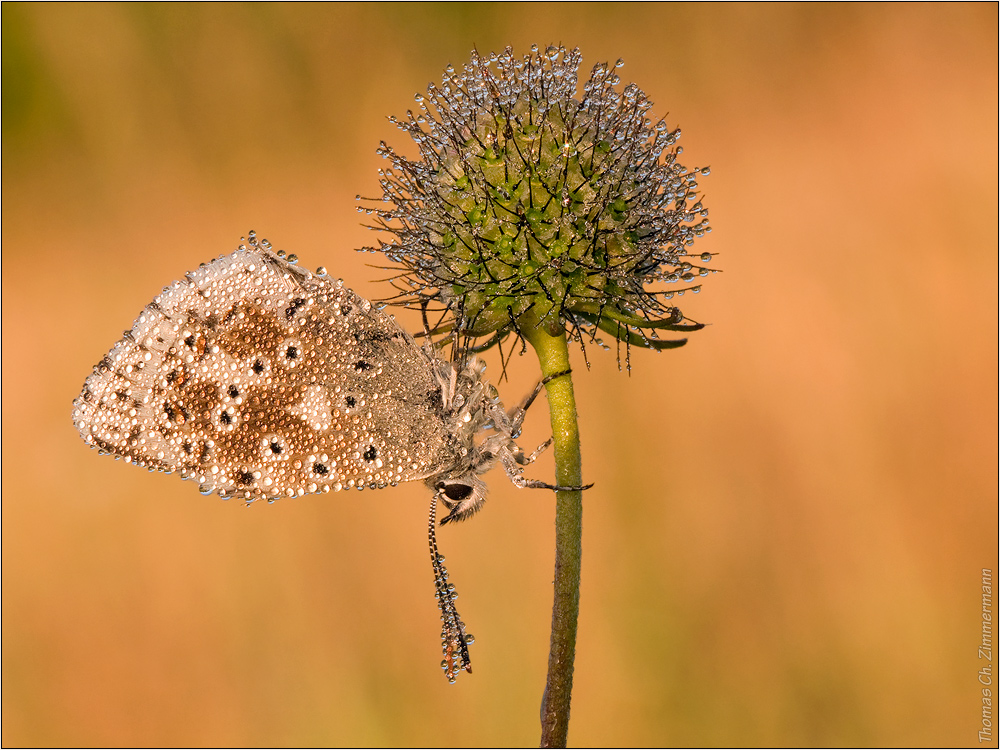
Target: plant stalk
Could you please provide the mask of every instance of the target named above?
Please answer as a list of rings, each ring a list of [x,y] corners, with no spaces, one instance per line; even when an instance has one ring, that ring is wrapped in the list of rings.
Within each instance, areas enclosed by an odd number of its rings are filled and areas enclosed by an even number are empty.
[[[541,708],[541,747],[566,747],[569,721],[579,607],[582,545],[582,491],[562,491],[556,493],[556,550],[554,580],[554,596],[548,672]],[[570,374],[555,378],[546,384],[556,468],[556,484],[563,486],[582,486],[582,477],[579,432],[572,380]],[[538,327],[525,334],[538,355],[543,378],[570,370],[566,335],[562,332],[554,336]]]

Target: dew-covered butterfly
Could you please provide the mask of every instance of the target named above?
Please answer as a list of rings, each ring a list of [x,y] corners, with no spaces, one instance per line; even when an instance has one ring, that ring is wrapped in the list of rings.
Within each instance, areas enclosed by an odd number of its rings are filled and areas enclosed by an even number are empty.
[[[543,385],[508,414],[493,387],[483,379],[484,364],[473,355],[455,363],[438,357],[430,345],[420,346],[392,318],[319,269],[315,274],[295,265],[295,257],[277,253],[251,232],[235,252],[204,265],[164,289],[140,314],[132,327],[97,365],[74,404],[73,420],[87,444],[147,469],[177,473],[198,483],[202,492],[252,502],[346,489],[379,489],[405,481],[424,480],[433,491],[428,532],[438,601],[442,614],[443,668],[451,682],[462,668],[471,672],[468,647],[472,641],[454,606],[455,593],[433,536],[438,500],[450,511],[441,523],[467,519],[482,507],[488,490],[480,475],[499,463],[516,486],[567,489],[523,478],[520,467],[534,460],[515,444],[526,410]]]

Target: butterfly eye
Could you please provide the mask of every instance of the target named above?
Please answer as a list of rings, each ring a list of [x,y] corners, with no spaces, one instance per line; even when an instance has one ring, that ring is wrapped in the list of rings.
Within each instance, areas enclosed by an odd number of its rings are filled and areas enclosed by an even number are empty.
[[[448,484],[443,487],[444,494],[449,500],[456,501],[460,501],[466,499],[472,494],[473,490],[471,486],[463,484]]]

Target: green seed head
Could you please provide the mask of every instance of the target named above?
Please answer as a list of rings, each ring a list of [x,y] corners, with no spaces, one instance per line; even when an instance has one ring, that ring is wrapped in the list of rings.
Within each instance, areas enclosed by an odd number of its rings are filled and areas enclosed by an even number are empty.
[[[709,174],[707,169],[690,170],[677,163],[679,131],[647,118],[651,103],[634,83],[620,89],[616,66],[597,65],[576,99],[581,53],[558,46],[520,58],[510,50],[481,59],[476,52],[460,72],[447,67],[441,86],[430,85],[427,96],[417,95],[420,113],[394,122],[415,140],[421,155],[416,161],[405,158],[383,143],[379,151],[392,164],[382,175],[383,208],[369,209],[379,228],[396,236],[379,249],[400,265],[416,301],[438,300],[454,318],[453,325],[467,341],[541,325],[553,334],[565,330],[579,338],[602,330],[630,344],[664,349],[683,342],[656,341],[655,329],[693,330],[670,300],[687,290],[698,291],[697,277],[710,274],[710,254],[691,255],[692,242],[710,229],[698,191],[698,177]]]

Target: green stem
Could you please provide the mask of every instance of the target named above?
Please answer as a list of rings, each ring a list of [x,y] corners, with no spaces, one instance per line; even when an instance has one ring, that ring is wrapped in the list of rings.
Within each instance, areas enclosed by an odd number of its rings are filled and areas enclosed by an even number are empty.
[[[547,680],[541,708],[541,747],[566,747],[569,721],[579,604],[582,544],[582,491],[565,491],[556,493],[556,550],[552,625]],[[572,378],[568,374],[546,383],[556,467],[556,484],[563,486],[582,486],[580,445]],[[553,337],[539,327],[525,333],[538,355],[543,378],[570,370],[566,335],[562,332]]]

